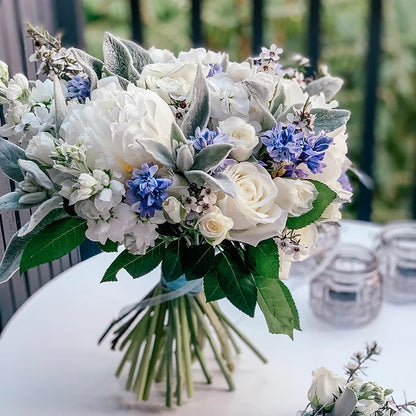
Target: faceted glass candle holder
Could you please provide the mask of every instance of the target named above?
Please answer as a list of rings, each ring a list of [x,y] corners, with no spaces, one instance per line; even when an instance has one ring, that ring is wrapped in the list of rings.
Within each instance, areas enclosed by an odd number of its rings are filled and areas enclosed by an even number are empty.
[[[405,222],[396,222],[388,224],[381,233],[378,251],[379,263],[379,269],[384,281],[385,295],[385,300],[398,303],[411,302],[416,302],[416,221],[407,221]]]
[[[310,290],[310,305],[316,316],[327,322],[339,327],[354,327],[366,324],[376,317],[381,307],[382,295],[382,281],[379,273],[376,254],[368,248],[356,245],[342,245],[337,248],[333,261],[325,270],[311,281]]]

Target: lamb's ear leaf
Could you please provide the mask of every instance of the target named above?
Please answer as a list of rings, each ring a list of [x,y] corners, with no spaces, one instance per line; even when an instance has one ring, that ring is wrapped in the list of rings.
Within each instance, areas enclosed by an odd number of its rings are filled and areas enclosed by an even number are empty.
[[[59,139],[59,131],[62,123],[65,117],[67,110],[66,100],[63,93],[61,85],[59,79],[56,75],[53,80],[54,86],[54,100],[55,112],[56,134],[56,138]]]
[[[202,129],[206,127],[209,119],[210,110],[209,95],[208,87],[205,76],[203,74],[201,65],[198,65],[195,80],[192,89],[190,107],[183,120],[181,127],[185,137],[187,138],[194,134],[197,127]]]
[[[168,148],[161,143],[155,141],[151,139],[137,139],[137,143],[142,146],[145,151],[149,153],[154,157],[156,161],[160,162],[163,165],[169,167],[175,167],[175,162],[173,158],[172,153]]]
[[[100,60],[77,48],[72,48],[72,51],[77,61],[84,71],[88,77],[91,83],[91,91],[96,90],[98,80],[101,79],[103,70],[104,63]]]
[[[233,144],[223,143],[216,143],[218,144],[213,144],[201,150],[194,158],[194,163],[191,169],[197,170],[208,171],[220,165],[229,154],[233,148]]]
[[[24,180],[24,176],[18,164],[18,159],[27,159],[24,150],[18,146],[5,139],[0,138],[0,166],[3,171],[8,177],[16,182],[20,182]]]
[[[184,176],[187,178],[190,183],[195,183],[200,186],[208,186],[217,191],[221,191],[235,198],[237,194],[236,191],[236,187],[234,181],[230,177],[223,173],[219,173],[212,176],[203,171],[197,170],[190,171],[184,172]]]
[[[68,218],[70,216],[62,209],[57,209],[50,212],[32,231],[32,232],[22,237],[18,236],[19,231],[14,234],[9,243],[0,264],[0,283],[4,283],[12,277],[14,273],[18,271],[23,252],[31,239],[48,225],[60,220],[64,218]],[[21,227],[25,229],[25,226]]]
[[[0,214],[5,211],[16,210],[28,209],[33,207],[35,205],[27,204],[23,204],[19,202],[20,197],[21,199],[22,193],[20,192],[15,191],[6,194],[0,197]]]
[[[331,132],[340,127],[346,124],[350,117],[350,111],[346,110],[338,109],[333,109],[331,110],[319,108],[311,109],[311,114],[315,115],[314,125],[314,129],[316,133],[323,131],[327,133]]]
[[[134,68],[140,73],[142,72],[144,66],[153,63],[153,62],[147,50],[146,50],[136,43],[129,40],[119,39],[126,47],[131,55]]]
[[[107,69],[113,73],[131,82],[135,82],[139,79],[140,75],[134,66],[132,57],[128,49],[122,41],[107,31],[104,36],[103,48],[104,64]]]
[[[317,79],[308,84],[305,90],[309,96],[318,95],[323,92],[326,102],[330,101],[339,91],[343,85],[343,81],[341,78],[333,77],[328,75]]]

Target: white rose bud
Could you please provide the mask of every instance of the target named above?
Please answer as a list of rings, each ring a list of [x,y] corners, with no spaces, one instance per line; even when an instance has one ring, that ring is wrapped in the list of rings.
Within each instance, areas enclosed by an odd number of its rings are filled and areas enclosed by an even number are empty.
[[[279,206],[288,212],[288,214],[296,217],[306,213],[312,209],[312,204],[318,195],[318,192],[313,184],[313,183],[303,180],[277,177],[274,182],[278,189],[277,202]]]
[[[9,76],[8,67],[6,63],[2,61],[0,61],[0,82],[7,82],[9,78]]]
[[[50,157],[51,153],[55,151],[55,144],[53,136],[50,134],[45,132],[41,132],[32,138],[29,142],[27,147],[25,151],[26,156],[30,159],[35,160],[44,165],[48,166],[53,165],[53,161]]]
[[[329,407],[335,402],[334,395],[339,396],[339,389],[344,389],[346,386],[346,382],[345,378],[336,375],[330,371],[323,367],[313,370],[313,379],[312,384],[308,392],[308,398],[312,404],[318,407]]]
[[[176,165],[179,170],[183,172],[186,171],[190,170],[190,169],[194,163],[194,159],[193,154],[191,148],[187,145],[183,145],[178,149],[177,154]]]
[[[162,204],[164,213],[167,221],[173,223],[180,223],[183,218],[185,217],[186,213],[185,209],[179,201],[175,197],[171,196],[170,196]]]
[[[229,136],[234,146],[234,147],[230,154],[230,157],[238,161],[246,161],[252,154],[254,147],[258,144],[259,140],[256,134],[254,127],[239,117],[231,117],[219,123],[219,129],[224,133]]]
[[[233,227],[233,221],[231,218],[224,216],[220,209],[217,207],[212,207],[202,215],[198,221],[198,226],[201,233],[210,244],[214,246],[220,244],[223,240],[227,238],[229,230]]]

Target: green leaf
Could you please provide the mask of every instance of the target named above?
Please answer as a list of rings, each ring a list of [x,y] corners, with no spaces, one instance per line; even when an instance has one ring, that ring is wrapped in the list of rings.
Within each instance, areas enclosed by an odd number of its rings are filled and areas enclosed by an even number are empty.
[[[194,158],[194,163],[191,170],[207,171],[218,166],[229,154],[233,148],[233,144],[223,143],[211,144],[213,145],[208,146],[199,152]]]
[[[141,76],[134,66],[132,57],[128,48],[124,45],[122,41],[107,31],[104,36],[103,49],[104,63],[107,69],[117,75],[131,82],[137,81]]]
[[[221,191],[230,196],[236,197],[236,187],[234,181],[227,175],[223,173],[219,173],[211,176],[205,172],[198,170],[194,170],[190,171],[184,172],[184,176],[187,178],[190,183],[195,183],[201,186],[208,186],[217,191]]]
[[[182,122],[181,128],[186,138],[194,134],[197,127],[205,128],[208,122],[210,113],[209,94],[208,86],[200,65],[198,65],[195,79],[190,98],[191,105]]]
[[[260,242],[256,247],[248,245],[246,247],[246,261],[252,269],[255,276],[273,279],[277,279],[279,276],[279,257],[278,248],[273,239],[268,239]]]
[[[27,245],[23,253],[20,265],[20,272],[22,273],[33,267],[50,262],[63,256],[79,246],[85,238],[85,233],[87,229],[86,219],[73,218],[65,218],[51,224],[34,236]]]
[[[173,241],[169,244],[164,252],[162,263],[162,272],[163,276],[167,282],[173,281],[180,277],[183,273],[181,262],[181,252],[183,245],[181,238],[177,240]]]
[[[325,101],[328,102],[336,95],[341,88],[343,84],[343,80],[340,78],[334,77],[327,75],[309,83],[305,89],[309,96],[320,95],[318,94],[323,93],[325,97]]]
[[[22,195],[22,192],[18,192],[14,191],[16,192],[11,192],[4,195],[0,197],[0,213],[10,210],[19,210],[32,208],[35,205],[27,204],[22,204],[18,201]]]
[[[193,280],[201,278],[205,276],[209,271],[212,267],[214,262],[215,256],[215,248],[208,244],[202,244],[197,246],[183,247],[183,250],[181,252],[181,261],[185,276],[187,280]]]
[[[112,262],[106,271],[101,281],[104,282],[117,281],[116,275],[123,268],[134,278],[140,277],[148,273],[158,266],[158,265],[162,260],[164,248],[165,244],[161,241],[157,240],[154,247],[149,247],[144,255],[135,255],[130,253],[126,250],[119,254],[117,258]]]
[[[204,277],[204,290],[206,299],[208,302],[215,301],[221,299],[225,297],[225,295],[219,285],[217,268],[213,267]]]
[[[298,229],[306,227],[306,226],[315,222],[320,219],[323,213],[328,206],[337,198],[337,194],[327,186],[319,181],[313,180],[309,180],[316,188],[318,192],[318,196],[313,203],[313,208],[308,212],[298,217],[289,217],[287,221],[286,227],[289,229]]]
[[[115,242],[109,239],[107,239],[104,245],[99,242],[97,242],[97,244],[102,251],[107,252],[117,252],[118,250],[119,243],[117,242]]]
[[[231,303],[243,312],[252,317],[254,316],[255,307],[257,298],[257,291],[254,279],[252,275],[248,270],[237,250],[233,249],[227,248],[218,254],[218,263],[216,263],[218,271],[218,282],[220,287]]]
[[[348,110],[334,109],[332,110],[317,108],[311,110],[311,114],[315,115],[314,127],[314,131],[317,133],[321,131],[328,133],[346,124],[350,117],[350,113]]]
[[[182,131],[179,127],[176,122],[173,122],[172,124],[171,135],[171,145],[172,149],[175,147],[174,144],[175,141],[179,143],[186,144],[187,142],[185,137]]]
[[[3,171],[8,177],[17,182],[24,181],[24,176],[18,164],[18,159],[27,159],[24,150],[5,139],[0,139],[0,166]]]
[[[31,233],[19,238],[18,233],[20,230],[14,234],[9,243],[0,264],[0,284],[10,279],[15,272],[19,269],[19,265],[21,260],[22,254],[29,242],[35,235],[50,224],[69,216],[64,210],[60,209],[51,212],[39,223]],[[23,225],[22,229],[26,227]]]
[[[296,307],[290,294],[283,282],[277,279],[270,279],[256,276],[255,280],[258,291],[258,295],[257,300],[260,308],[264,315],[270,332],[277,334],[286,334],[293,339],[293,330],[298,329],[300,330],[299,319]]]
[[[142,138],[144,139],[138,139],[137,142],[139,144],[143,147],[145,151],[149,153],[154,157],[156,161],[160,162],[163,165],[169,167],[174,167],[175,163],[172,156],[172,152],[165,146],[163,144],[152,139]]]

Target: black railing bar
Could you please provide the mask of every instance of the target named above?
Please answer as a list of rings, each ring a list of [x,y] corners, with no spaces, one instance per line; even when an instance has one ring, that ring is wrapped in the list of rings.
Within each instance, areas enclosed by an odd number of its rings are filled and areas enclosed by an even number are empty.
[[[130,0],[131,19],[132,33],[132,40],[140,44],[144,43],[143,42],[143,29],[142,31],[143,25],[141,11],[141,7],[140,0]]]
[[[263,45],[263,39],[264,25],[265,19],[263,19],[263,11],[264,5],[263,0],[252,0],[252,40],[251,47],[253,56],[257,56],[260,52],[260,50]]]
[[[306,45],[307,45],[307,54],[310,60],[310,64],[309,71],[308,75],[311,76],[317,73],[318,67],[318,63],[320,56],[321,23],[321,0],[309,0],[309,8],[308,25]]]
[[[201,7],[201,0],[192,0],[191,9],[191,17],[192,39],[192,43],[194,47],[202,46],[203,42],[202,30]]]

